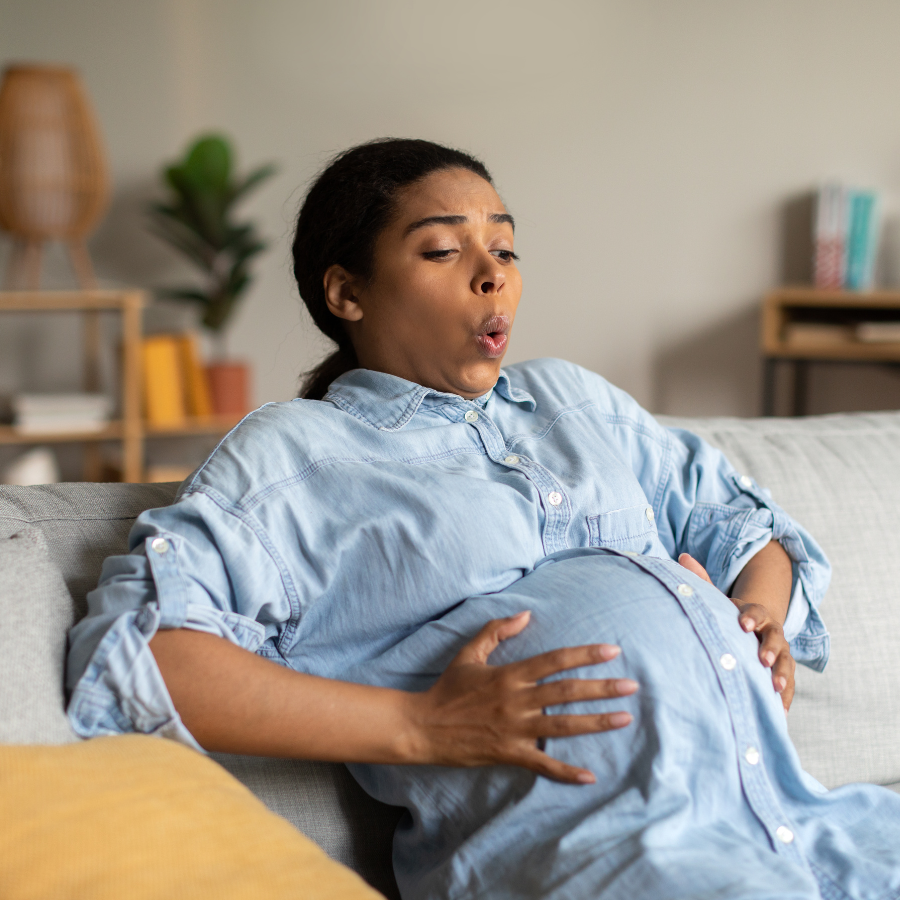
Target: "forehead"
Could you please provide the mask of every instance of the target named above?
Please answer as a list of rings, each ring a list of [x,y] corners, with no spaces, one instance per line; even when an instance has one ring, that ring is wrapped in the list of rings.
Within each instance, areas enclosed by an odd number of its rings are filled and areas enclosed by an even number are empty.
[[[505,213],[506,209],[492,185],[474,173],[464,169],[450,169],[433,173],[403,189],[399,195],[396,210],[396,221],[401,228],[410,223],[429,216],[446,215],[463,215],[471,219],[483,219],[492,214]]]

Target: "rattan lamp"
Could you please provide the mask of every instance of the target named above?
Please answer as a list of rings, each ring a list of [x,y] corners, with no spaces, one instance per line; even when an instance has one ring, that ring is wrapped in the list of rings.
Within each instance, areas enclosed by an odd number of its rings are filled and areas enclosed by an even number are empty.
[[[0,89],[0,227],[15,238],[6,280],[8,288],[39,288],[43,245],[47,240],[60,240],[66,244],[78,280],[83,288],[95,287],[93,268],[84,241],[105,210],[110,193],[105,156],[95,116],[77,73],[71,69],[38,65],[15,65],[6,69]]]

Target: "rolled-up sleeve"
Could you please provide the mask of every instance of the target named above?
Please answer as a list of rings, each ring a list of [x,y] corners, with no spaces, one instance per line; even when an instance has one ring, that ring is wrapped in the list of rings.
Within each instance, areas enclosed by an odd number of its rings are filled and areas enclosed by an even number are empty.
[[[669,429],[661,481],[657,487],[658,522],[661,541],[675,558],[685,551],[703,564],[714,584],[727,594],[749,560],[772,540],[779,541],[793,562],[793,590],[785,625],[785,633],[795,659],[820,672],[827,662],[830,646],[829,636],[818,610],[830,580],[830,565],[821,548],[808,532],[785,512],[751,477],[737,473],[724,455],[697,436],[682,429]]]
[[[66,682],[71,693],[68,714],[73,727],[83,737],[131,732],[165,735],[197,748],[196,742],[180,720],[148,644],[159,629],[185,628],[217,635],[252,652],[258,652],[266,640],[277,635],[290,615],[291,603],[285,587],[282,568],[253,518],[225,506],[212,493],[196,493],[167,508],[147,511],[138,518],[129,537],[131,553],[106,559],[98,587],[88,595],[88,615],[71,630]]]

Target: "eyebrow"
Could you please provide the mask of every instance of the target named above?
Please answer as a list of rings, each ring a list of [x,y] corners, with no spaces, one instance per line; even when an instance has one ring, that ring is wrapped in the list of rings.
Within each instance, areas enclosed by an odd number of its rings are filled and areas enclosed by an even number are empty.
[[[433,225],[459,225],[468,223],[468,218],[463,215],[447,215],[445,216],[432,216],[423,218],[412,223],[405,229],[405,235],[408,235],[421,228]],[[512,216],[506,213],[502,214],[494,213],[488,216],[489,221],[496,224],[510,224],[513,229],[515,229],[515,223]]]

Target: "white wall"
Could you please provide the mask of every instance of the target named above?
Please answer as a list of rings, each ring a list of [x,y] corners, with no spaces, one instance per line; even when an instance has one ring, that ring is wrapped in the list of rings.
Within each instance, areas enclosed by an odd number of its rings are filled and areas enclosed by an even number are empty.
[[[758,407],[756,303],[781,277],[785,204],[821,179],[835,176],[883,190],[890,213],[900,195],[900,7],[894,0],[677,0],[553,0],[455,0],[451,5],[391,0],[0,0],[0,62],[46,59],[79,67],[103,122],[116,185],[115,203],[91,244],[100,273],[107,282],[154,286],[177,280],[187,270],[143,228],[141,206],[154,192],[158,168],[203,129],[223,130],[234,138],[245,166],[275,159],[281,171],[246,207],[275,242],[232,329],[231,347],[255,362],[258,401],[292,397],[298,375],[325,350],[304,316],[288,267],[291,222],[306,182],[333,152],[377,135],[419,136],[461,146],[485,158],[517,222],[525,292],[508,360],[558,354],[595,369],[661,412],[754,414]],[[815,407],[900,405],[900,384],[892,375],[860,376],[855,386],[822,370],[814,388]],[[22,342],[0,321],[0,382],[11,383]],[[40,365],[44,387],[54,380],[63,354],[55,351]],[[885,259],[889,280],[898,281],[900,250]],[[41,355],[40,341],[33,335],[29,361]]]

